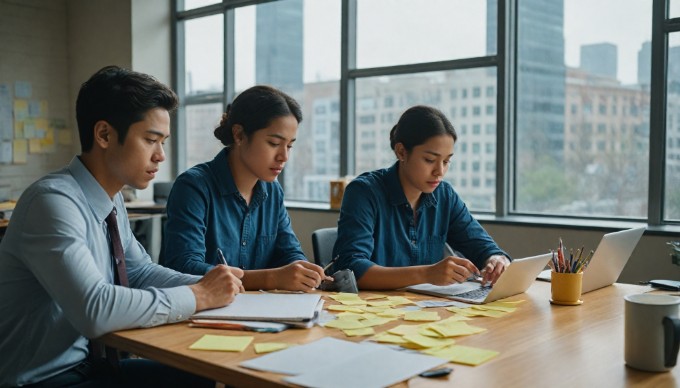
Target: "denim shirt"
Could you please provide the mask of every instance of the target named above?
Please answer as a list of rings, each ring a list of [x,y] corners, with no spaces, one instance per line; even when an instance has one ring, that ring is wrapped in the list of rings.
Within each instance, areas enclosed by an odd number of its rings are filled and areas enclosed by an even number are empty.
[[[292,230],[290,218],[283,202],[283,191],[279,183],[258,181],[248,206],[236,187],[227,159],[229,150],[225,148],[211,161],[197,165],[181,174],[174,183],[168,198],[162,260],[165,265],[182,272],[203,275],[220,262],[217,253],[218,247],[222,250],[230,266],[236,266],[245,270],[276,268],[298,260],[306,260],[299,241]]]
[[[398,175],[398,163],[389,168],[364,173],[352,181],[347,187],[344,194],[338,222],[338,237],[333,250],[333,257],[339,256],[334,269],[351,269],[359,279],[371,266],[398,267],[433,264],[441,260],[445,242],[481,269],[488,257],[498,254],[509,256],[500,249],[484,229],[472,216],[463,202],[448,182],[443,182],[430,194],[422,193],[415,222],[412,209],[405,196]]]

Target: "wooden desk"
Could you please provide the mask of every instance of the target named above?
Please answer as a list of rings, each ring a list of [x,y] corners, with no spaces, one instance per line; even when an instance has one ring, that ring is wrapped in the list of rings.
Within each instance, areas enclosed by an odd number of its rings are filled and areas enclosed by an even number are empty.
[[[649,291],[650,287],[618,284],[583,295],[584,304],[580,306],[554,306],[549,303],[550,283],[537,282],[525,293],[511,298],[525,300],[517,311],[503,318],[474,317],[470,323],[487,328],[486,332],[456,339],[457,343],[499,351],[500,355],[486,363],[476,367],[453,364],[454,372],[446,379],[427,379],[415,377],[408,381],[408,387],[452,386],[505,387],[548,386],[554,387],[591,386],[621,387],[626,386],[674,387],[680,385],[680,365],[667,373],[640,372],[624,365],[624,316],[624,295]],[[305,344],[327,335],[353,341],[360,341],[365,338],[347,337],[339,330],[317,327],[307,330],[289,330],[276,334],[253,334],[246,332],[190,328],[184,323],[148,329],[136,329],[109,334],[101,338],[106,344],[235,386],[256,386],[260,387],[286,385],[281,381],[282,375],[254,371],[237,366],[244,360],[256,357],[252,345],[242,353],[232,353],[188,350],[188,346],[205,334],[240,335],[255,335],[255,342],[282,342]],[[413,300],[434,299],[430,297],[401,292],[389,292],[393,295],[406,295]],[[376,328],[376,333],[406,322],[400,320]],[[440,308],[442,317],[447,317],[452,313]]]

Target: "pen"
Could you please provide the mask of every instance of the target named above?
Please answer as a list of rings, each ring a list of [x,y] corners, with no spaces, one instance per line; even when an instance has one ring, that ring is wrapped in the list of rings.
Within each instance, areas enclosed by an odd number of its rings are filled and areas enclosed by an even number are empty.
[[[322,268],[324,273],[336,262],[339,257],[339,255],[338,255],[330,261],[327,265]]]
[[[224,256],[220,248],[217,248],[218,259],[219,258],[221,262],[223,265],[228,266],[228,264],[225,257]]]

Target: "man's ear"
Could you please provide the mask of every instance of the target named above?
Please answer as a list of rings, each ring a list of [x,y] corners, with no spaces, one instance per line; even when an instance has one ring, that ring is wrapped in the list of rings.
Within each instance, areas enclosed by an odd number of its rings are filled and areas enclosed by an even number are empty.
[[[113,139],[113,132],[114,130],[109,123],[103,120],[95,122],[94,131],[94,141],[99,147],[104,149],[108,148],[110,143]]]

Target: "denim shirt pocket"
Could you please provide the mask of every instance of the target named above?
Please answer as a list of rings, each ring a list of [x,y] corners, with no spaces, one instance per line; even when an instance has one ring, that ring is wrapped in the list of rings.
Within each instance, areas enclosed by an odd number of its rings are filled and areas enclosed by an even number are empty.
[[[273,257],[276,240],[276,235],[263,235],[258,237],[256,241],[255,258],[255,264],[257,269],[271,268],[273,264],[275,258]]]
[[[446,239],[446,235],[431,235],[428,239],[428,251],[424,257],[430,260],[429,264],[433,264],[438,262],[443,259],[444,246]]]

